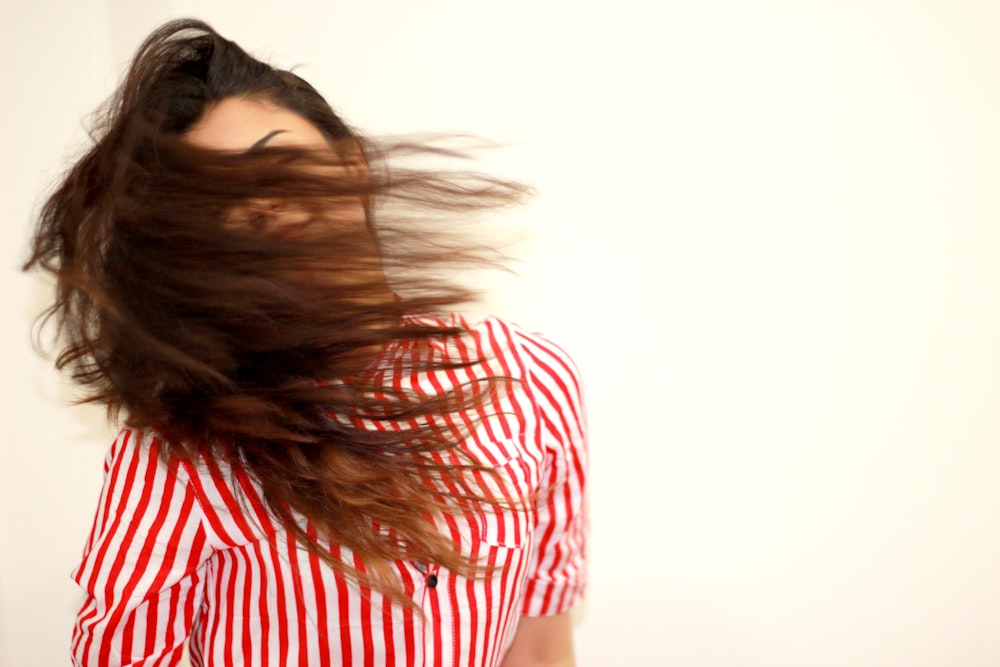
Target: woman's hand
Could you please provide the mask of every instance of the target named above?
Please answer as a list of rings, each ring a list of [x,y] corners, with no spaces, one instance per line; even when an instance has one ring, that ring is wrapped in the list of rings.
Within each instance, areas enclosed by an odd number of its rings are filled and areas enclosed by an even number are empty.
[[[575,663],[573,653],[571,620],[568,612],[559,615],[538,617],[522,616],[512,644],[504,659],[503,667],[573,667]]]

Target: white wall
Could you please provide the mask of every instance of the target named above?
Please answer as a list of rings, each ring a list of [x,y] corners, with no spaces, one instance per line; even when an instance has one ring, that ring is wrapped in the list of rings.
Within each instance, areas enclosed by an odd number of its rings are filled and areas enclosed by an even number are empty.
[[[531,231],[520,281],[503,282],[490,307],[552,335],[577,357],[587,381],[592,437],[592,586],[577,620],[578,665],[789,667],[831,665],[981,667],[1000,665],[1000,449],[1000,315],[1000,195],[999,11],[993,2],[859,0],[652,2],[472,2],[446,1],[228,3],[221,0],[117,0],[3,2],[3,197],[4,387],[0,479],[0,664],[21,666],[63,664],[77,596],[68,575],[79,554],[98,492],[101,458],[113,432],[95,410],[64,407],[65,389],[27,342],[30,320],[45,295],[39,279],[18,274],[32,209],[69,150],[82,142],[81,118],[112,88],[120,67],[146,32],[165,18],[194,13],[254,52],[300,68],[356,125],[373,132],[466,130],[513,144],[487,166],[534,183],[540,196],[510,220]]]
[[[82,144],[81,116],[96,105],[107,90],[110,63],[105,2],[98,0],[82,2],[24,2],[0,2],[0,78],[2,116],[0,122],[0,207],[2,211],[0,297],[3,307],[0,329],[3,368],[0,409],[0,665],[12,667],[68,664],[68,634],[78,600],[67,574],[78,557],[93,514],[99,488],[102,452],[108,447],[108,429],[99,410],[66,407],[70,393],[44,360],[33,353],[29,336],[32,319],[47,295],[42,280],[21,274],[17,268],[25,260],[30,214],[44,191],[62,169],[62,158]]]

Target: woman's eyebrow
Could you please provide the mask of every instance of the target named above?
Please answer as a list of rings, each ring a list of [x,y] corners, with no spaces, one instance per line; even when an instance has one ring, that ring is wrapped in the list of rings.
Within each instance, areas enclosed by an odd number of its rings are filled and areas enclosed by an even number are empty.
[[[252,151],[263,146],[273,137],[278,134],[283,133],[288,131],[283,129],[278,129],[270,132],[254,143],[248,150]]]

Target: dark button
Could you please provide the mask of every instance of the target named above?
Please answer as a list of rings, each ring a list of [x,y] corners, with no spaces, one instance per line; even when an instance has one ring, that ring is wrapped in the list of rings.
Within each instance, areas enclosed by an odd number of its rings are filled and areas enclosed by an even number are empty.
[[[428,576],[427,581],[428,587],[432,589],[436,588],[438,582],[438,578],[436,574],[432,574]]]

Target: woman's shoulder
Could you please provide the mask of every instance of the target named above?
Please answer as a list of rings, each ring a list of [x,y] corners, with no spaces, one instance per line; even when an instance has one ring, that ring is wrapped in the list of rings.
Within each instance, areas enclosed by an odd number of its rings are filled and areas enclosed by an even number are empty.
[[[139,506],[144,507],[149,504],[190,506],[190,512],[204,520],[208,543],[214,548],[229,547],[257,540],[278,530],[268,515],[258,487],[244,470],[205,451],[188,454],[170,445],[161,433],[154,429],[143,429],[127,426],[121,429],[108,454],[105,465],[106,485],[113,492],[134,497]]]
[[[499,317],[487,317],[473,325],[472,330],[483,336],[488,337],[491,342],[490,349],[497,354],[504,355],[514,360],[522,370],[522,377],[532,380],[547,383],[554,379],[572,384],[579,392],[580,376],[579,370],[573,358],[560,343],[555,342],[550,336],[534,329],[530,329],[510,320]]]
[[[470,346],[478,358],[499,360],[508,364],[511,375],[523,376],[538,366],[577,376],[578,371],[570,354],[560,345],[547,335],[507,318],[493,315],[476,318],[460,313],[453,313],[443,316],[422,316],[414,320],[420,323],[455,329],[456,333],[445,344],[459,349],[466,355],[470,354]]]
[[[120,427],[119,431],[112,444],[107,456],[108,465],[123,464],[137,465],[146,464],[162,467],[168,474],[177,475],[182,471],[184,475],[197,474],[198,469],[206,467],[204,461],[195,461],[185,455],[179,455],[177,448],[171,446],[169,442],[155,426],[143,428],[126,424]]]
[[[196,495],[198,490],[203,487],[205,479],[222,476],[220,470],[215,470],[204,456],[193,459],[186,455],[180,455],[155,428],[142,428],[126,425],[121,427],[110,448],[105,459],[104,472],[112,485],[121,485],[128,488],[147,489],[147,493],[162,493],[167,487]]]
[[[172,463],[163,442],[162,438],[156,430],[140,428],[126,425],[121,427],[108,452],[105,464],[105,473],[110,472],[117,467],[138,468],[149,466],[161,467],[166,471],[177,466],[176,462]]]
[[[191,495],[192,469],[179,459],[170,456],[161,438],[155,431],[126,426],[120,429],[104,460],[104,489],[102,493],[102,503],[108,516],[132,517],[139,522],[159,513],[172,514],[178,500]]]

